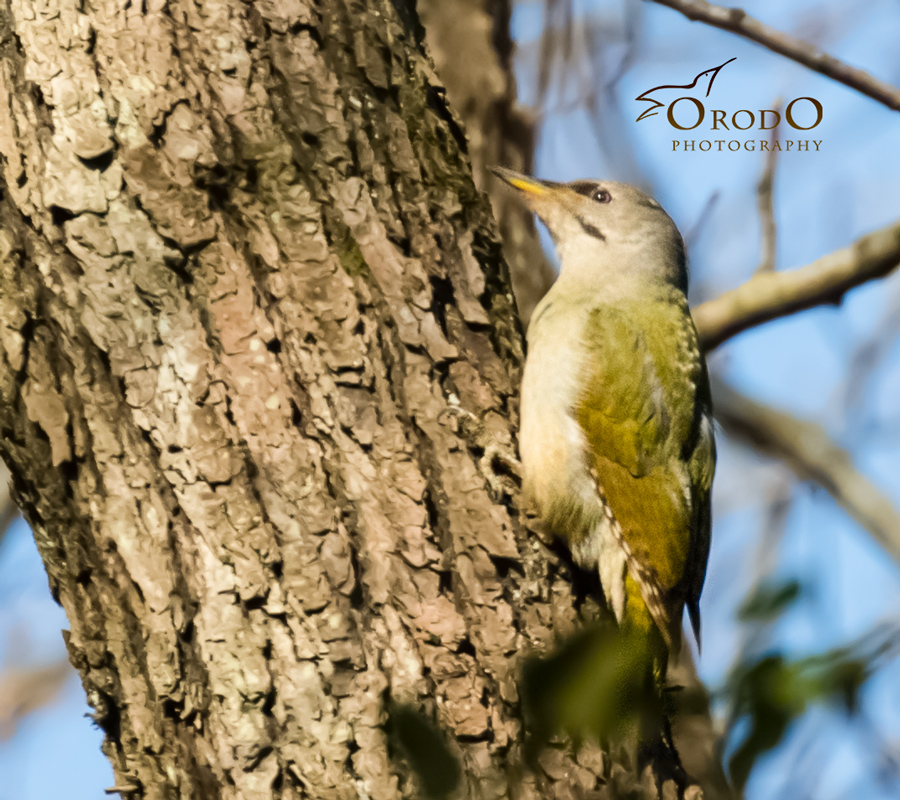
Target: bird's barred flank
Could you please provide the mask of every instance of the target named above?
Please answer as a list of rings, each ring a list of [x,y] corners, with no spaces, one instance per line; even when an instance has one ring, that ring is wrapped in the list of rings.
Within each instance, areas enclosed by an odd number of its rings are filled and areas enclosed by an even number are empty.
[[[674,645],[671,634],[671,620],[658,585],[658,579],[651,569],[646,567],[637,558],[623,534],[621,527],[605,497],[596,472],[592,469],[591,473],[597,485],[599,502],[610,529],[623,552],[629,569],[640,589],[642,597],[665,642],[667,648],[671,651]]]

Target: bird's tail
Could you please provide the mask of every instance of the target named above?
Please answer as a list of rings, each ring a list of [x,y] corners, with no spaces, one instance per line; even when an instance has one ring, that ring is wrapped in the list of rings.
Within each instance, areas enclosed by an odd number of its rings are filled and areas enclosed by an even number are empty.
[[[634,640],[633,646],[645,650],[644,656],[647,663],[651,665],[654,673],[660,682],[664,682],[670,649],[668,642],[676,638],[670,631],[665,637],[660,629],[643,596],[639,583],[628,573],[625,580],[626,600],[624,613],[620,624],[624,635],[630,640]],[[676,641],[672,643],[677,647],[680,642]]]
[[[656,741],[668,731],[668,715],[666,711],[665,682],[669,653],[669,646],[643,597],[638,581],[628,574],[626,578],[626,605],[619,629],[624,650],[628,653],[628,659],[632,673],[629,683],[634,696],[633,705],[638,737],[645,742]]]

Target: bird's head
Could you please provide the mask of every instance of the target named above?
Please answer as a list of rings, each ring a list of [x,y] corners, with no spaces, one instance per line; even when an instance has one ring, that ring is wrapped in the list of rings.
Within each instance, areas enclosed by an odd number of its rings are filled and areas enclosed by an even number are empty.
[[[657,202],[636,187],[618,182],[592,179],[563,183],[539,180],[504,168],[492,168],[493,173],[516,189],[547,227],[556,245],[563,273],[576,270],[599,280],[627,277],[671,283],[686,291],[686,277],[683,241],[673,221]]]

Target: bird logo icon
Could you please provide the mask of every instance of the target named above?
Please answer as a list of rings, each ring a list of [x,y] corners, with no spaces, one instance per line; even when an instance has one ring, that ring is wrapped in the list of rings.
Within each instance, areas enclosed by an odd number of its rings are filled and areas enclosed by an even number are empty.
[[[658,109],[664,106],[663,102],[650,95],[654,93],[669,89],[691,90],[701,84],[704,78],[708,76],[708,82],[704,96],[708,97],[715,79],[722,68],[737,58],[733,57],[719,66],[701,71],[689,84],[679,85],[660,85],[647,90],[634,99],[641,101],[645,101],[651,104],[650,108],[645,109],[635,121],[639,121],[647,117],[656,115]]]

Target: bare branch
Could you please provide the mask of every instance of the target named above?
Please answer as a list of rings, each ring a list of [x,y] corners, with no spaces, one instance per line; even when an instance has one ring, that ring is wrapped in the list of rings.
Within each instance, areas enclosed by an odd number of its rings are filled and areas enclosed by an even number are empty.
[[[658,4],[668,6],[694,21],[701,21],[751,40],[773,51],[804,65],[877,101],[894,110],[900,110],[900,90],[862,70],[851,66],[819,50],[806,41],[774,29],[749,16],[741,9],[720,7],[701,0],[652,0]]]
[[[1,544],[10,526],[17,516],[18,510],[10,495],[9,490],[10,473],[4,464],[0,461],[0,544]]]
[[[854,467],[850,455],[829,437],[821,426],[749,399],[717,380],[714,384],[715,415],[729,433],[748,442],[761,451],[782,460],[802,478],[819,484],[896,559],[900,562],[900,512],[884,494]]]
[[[751,327],[809,308],[828,303],[838,304],[847,291],[868,281],[888,275],[900,262],[900,221],[862,237],[853,244],[825,256],[803,267],[787,271],[757,274],[742,285],[698,306],[693,313],[702,344],[706,350],[710,351],[731,337]]]
[[[52,702],[57,697],[65,682],[72,673],[72,669],[66,658],[40,667],[33,667],[29,669],[10,669],[0,677],[0,740],[11,738],[19,721],[28,714]]]

